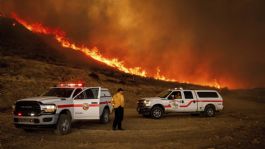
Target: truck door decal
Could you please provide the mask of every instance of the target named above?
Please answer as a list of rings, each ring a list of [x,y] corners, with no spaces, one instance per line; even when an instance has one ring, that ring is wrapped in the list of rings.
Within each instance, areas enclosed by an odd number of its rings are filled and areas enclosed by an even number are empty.
[[[83,110],[88,110],[89,108],[89,104],[88,103],[84,103],[83,106]]]
[[[178,107],[178,102],[177,104],[175,100],[171,100],[170,102],[169,100],[169,107],[167,108],[177,109]]]

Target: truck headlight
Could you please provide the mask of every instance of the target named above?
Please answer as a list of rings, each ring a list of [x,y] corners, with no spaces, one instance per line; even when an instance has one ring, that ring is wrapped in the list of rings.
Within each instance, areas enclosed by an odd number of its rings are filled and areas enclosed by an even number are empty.
[[[145,100],[144,103],[146,106],[150,106],[150,102],[151,103],[149,100]]]
[[[57,108],[56,105],[51,105],[53,104],[49,105],[44,105],[46,104],[42,105],[41,106],[41,111],[45,113],[55,113]]]
[[[16,105],[14,103],[12,106],[12,112],[14,112],[16,107]]]
[[[14,112],[15,108],[15,104],[12,105],[12,109]]]

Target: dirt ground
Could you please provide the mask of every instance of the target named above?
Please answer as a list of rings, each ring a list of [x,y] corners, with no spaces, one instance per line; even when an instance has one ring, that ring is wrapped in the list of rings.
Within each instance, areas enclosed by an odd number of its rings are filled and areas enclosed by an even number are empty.
[[[112,121],[107,124],[100,124],[96,121],[80,122],[73,123],[72,133],[64,136],[56,136],[52,130],[40,130],[29,133],[25,132],[22,130],[14,128],[12,124],[12,117],[11,112],[2,112],[0,115],[0,120],[1,124],[0,128],[0,148],[7,149],[12,148],[35,149],[42,148],[44,149],[59,148],[69,149],[74,148],[82,148],[86,149],[91,148],[212,148],[265,148],[265,104],[247,100],[243,100],[232,98],[231,99],[227,98],[225,101],[225,109],[212,118],[207,118],[200,116],[192,116],[188,114],[171,114],[165,115],[161,120],[155,120],[139,116],[134,109],[130,108],[125,110],[125,118],[123,124],[126,131],[112,131],[111,128]]]

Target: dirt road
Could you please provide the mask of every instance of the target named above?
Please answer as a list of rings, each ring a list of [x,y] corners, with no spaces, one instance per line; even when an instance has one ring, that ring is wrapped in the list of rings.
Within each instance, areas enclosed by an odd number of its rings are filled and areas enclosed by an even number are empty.
[[[125,131],[111,131],[111,123],[107,124],[100,124],[94,121],[73,123],[72,133],[65,136],[57,136],[50,130],[41,130],[29,133],[14,128],[12,124],[12,117],[10,112],[0,113],[1,130],[0,140],[1,139],[0,148],[8,149],[11,148],[35,149],[42,148],[46,149],[57,148],[62,148],[66,149],[75,148],[152,148],[265,148],[265,104],[246,100],[233,99],[225,98],[225,110],[212,118],[206,118],[199,116],[192,116],[188,114],[170,114],[159,120],[148,119],[140,116],[136,113],[135,109],[126,109],[124,124]]]

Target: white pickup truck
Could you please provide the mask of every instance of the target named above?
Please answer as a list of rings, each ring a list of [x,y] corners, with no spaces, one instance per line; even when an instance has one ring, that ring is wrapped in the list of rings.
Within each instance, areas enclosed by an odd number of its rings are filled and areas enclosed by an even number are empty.
[[[178,113],[176,112],[183,113],[204,113],[206,117],[207,116],[210,117],[215,116],[215,112],[217,111],[221,111],[223,108],[223,100],[220,94],[215,90],[192,90],[174,89],[170,89],[161,93],[155,97],[143,98],[139,100],[138,101],[137,111],[145,117],[151,116],[152,118],[157,119],[161,118],[162,117],[164,113],[174,113],[172,112]]]
[[[46,93],[42,96],[30,98],[23,99],[16,101],[13,107],[13,117],[14,125],[18,128],[22,128],[27,131],[33,128],[46,127],[54,127],[57,134],[63,135],[69,133],[71,127],[71,123],[76,120],[99,120],[103,123],[109,122],[109,115],[112,110],[111,99],[111,95],[108,89],[100,87],[85,87],[81,84],[76,84],[71,83],[67,84],[61,84],[57,87],[53,87]]]

